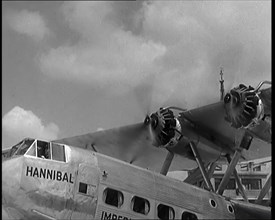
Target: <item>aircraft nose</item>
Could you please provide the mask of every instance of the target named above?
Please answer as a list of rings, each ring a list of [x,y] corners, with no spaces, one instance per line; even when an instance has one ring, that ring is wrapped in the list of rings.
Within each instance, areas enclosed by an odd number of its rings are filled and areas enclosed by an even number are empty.
[[[2,204],[7,204],[5,205],[13,204],[17,199],[18,193],[20,188],[20,184],[22,171],[23,162],[23,157],[16,157],[18,158],[14,158],[6,160],[2,162]]]

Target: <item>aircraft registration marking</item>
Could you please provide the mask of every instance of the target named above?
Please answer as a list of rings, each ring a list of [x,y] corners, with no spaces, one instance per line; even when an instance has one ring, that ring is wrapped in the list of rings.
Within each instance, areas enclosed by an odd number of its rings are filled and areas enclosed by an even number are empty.
[[[131,220],[131,218],[126,218],[128,217],[123,216],[113,213],[109,212],[109,213],[105,211],[102,211],[101,216],[101,220]]]
[[[30,166],[31,167],[27,166],[26,169],[26,176],[36,177],[41,178],[60,181],[71,183],[73,184],[72,178],[72,174],[71,173],[63,172],[60,171],[43,168],[39,168]]]

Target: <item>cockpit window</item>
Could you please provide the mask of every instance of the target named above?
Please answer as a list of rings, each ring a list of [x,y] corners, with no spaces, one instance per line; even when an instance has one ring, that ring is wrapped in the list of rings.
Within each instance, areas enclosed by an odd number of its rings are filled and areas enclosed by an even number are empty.
[[[65,150],[65,146],[61,144],[57,143],[38,140],[27,138],[26,138],[11,148],[6,150],[2,151],[2,159],[6,159],[17,155],[26,155],[40,158],[45,159],[66,162]]]
[[[35,156],[36,156],[36,141],[26,153],[26,155]]]
[[[12,147],[10,151],[10,156],[13,156],[22,144],[23,144],[24,140],[22,140],[22,141]]]
[[[32,144],[33,144],[35,140],[30,138],[27,138],[21,141],[20,142],[9,149],[2,150],[2,159],[7,159],[16,156],[24,155],[28,150]]]
[[[37,157],[39,157],[45,159],[51,159],[50,144],[51,143],[37,140]]]
[[[33,156],[35,156],[39,158],[51,160],[66,162],[65,151],[65,146],[61,144],[55,143],[38,140],[36,141],[35,141],[31,148],[27,151],[26,155]]]
[[[23,140],[20,146],[16,152],[15,155],[24,155],[29,148],[32,144],[34,141],[34,139],[27,139]]]
[[[65,152],[64,145],[62,145],[55,143],[52,142],[51,144],[52,148],[52,159],[54,160],[61,161],[65,162]]]

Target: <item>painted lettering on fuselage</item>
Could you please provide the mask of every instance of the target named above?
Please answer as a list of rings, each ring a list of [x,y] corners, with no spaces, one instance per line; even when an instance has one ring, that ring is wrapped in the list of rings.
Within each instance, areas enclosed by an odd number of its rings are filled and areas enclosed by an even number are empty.
[[[128,218],[124,216],[119,215],[114,213],[110,213],[103,211],[102,210],[101,219],[102,220],[131,220],[131,218]]]
[[[47,179],[61,181],[71,183],[73,184],[72,178],[72,174],[71,173],[63,172],[60,171],[43,168],[39,168],[30,166],[27,166],[26,169],[26,176],[29,176],[34,177]]]

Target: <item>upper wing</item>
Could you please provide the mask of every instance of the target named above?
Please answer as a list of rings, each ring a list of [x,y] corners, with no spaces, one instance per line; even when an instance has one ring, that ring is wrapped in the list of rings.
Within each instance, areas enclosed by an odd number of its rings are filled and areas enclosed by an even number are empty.
[[[204,162],[209,162],[219,160],[226,154],[233,154],[236,148],[235,143],[239,135],[241,129],[246,129],[249,133],[255,137],[248,151],[243,151],[242,156],[243,159],[254,159],[269,156],[271,152],[271,124],[265,120],[258,120],[256,126],[250,126],[245,119],[241,118],[237,115],[247,107],[236,108],[229,102],[226,107],[224,102],[218,102],[213,104],[190,110],[181,112],[177,118],[180,124],[183,137],[176,144],[169,147],[167,139],[171,138],[168,133],[170,128],[170,122],[172,122],[171,111],[166,109],[161,109],[149,117],[142,123],[116,128],[58,140],[57,142],[78,147],[90,149],[139,166],[153,170],[159,171],[167,154],[167,149],[175,154],[170,170],[178,170],[194,168],[196,165],[192,151],[189,145],[190,141],[196,143],[199,152]],[[260,92],[260,96],[266,109],[270,112],[271,106],[270,95],[271,97],[271,88]],[[248,88],[245,98],[255,104],[255,100],[251,98],[250,88]],[[258,108],[250,114],[254,117],[247,117],[251,121],[258,116]],[[232,115],[228,115],[228,110],[234,109]],[[229,101],[234,101],[235,92]],[[236,88],[243,92],[244,87],[240,87]],[[259,142],[257,138],[268,143],[268,144]],[[246,126],[246,128],[240,128],[240,123]],[[164,145],[166,149],[158,147]],[[182,161],[182,157],[188,158]]]
[[[235,145],[236,139],[240,130],[233,127],[225,120],[225,112],[222,101],[217,103],[199,108],[187,111],[181,113],[179,118],[182,123],[182,131],[183,135],[191,138],[191,140],[199,141],[199,144],[197,145],[198,149],[203,157],[202,159],[206,161],[210,161],[210,158],[206,156],[205,151],[207,152],[215,150],[221,154],[231,153],[233,154],[235,150]],[[255,137],[252,142],[248,151],[243,151],[243,159],[251,159],[265,157],[271,155],[271,149],[270,145],[271,141],[271,126],[268,122],[260,120],[258,125],[254,127],[248,128],[248,132]],[[183,153],[183,148],[178,144],[173,150],[180,154]]]
[[[227,139],[232,139],[235,135],[235,133],[239,131],[239,126],[236,130],[236,127],[232,126],[232,122],[229,121],[225,118],[228,118],[225,105],[223,101],[191,110],[182,112],[180,116],[182,120],[186,120],[192,123],[194,127],[201,128],[196,130],[201,130],[218,137],[218,139],[224,138]],[[258,120],[255,126],[248,126],[247,131],[257,138],[258,138],[271,144],[271,120],[267,119],[271,116],[271,87],[260,91],[259,96],[263,104],[264,120]],[[237,111],[233,113],[235,118],[242,118],[237,115],[238,113],[241,116],[242,113],[236,112],[239,110],[234,110]]]
[[[152,145],[150,134],[146,126],[142,123],[141,123],[131,125],[90,133],[73,137],[64,138],[64,139],[55,140],[55,142],[61,143],[77,147],[88,149],[131,163],[138,166],[159,172],[167,154],[167,150],[163,148],[159,149]],[[175,156],[173,163],[170,170],[175,170],[190,169],[195,167],[196,163],[193,161],[188,159],[184,161],[179,157]]]
[[[259,97],[247,90],[245,95],[243,97],[237,93],[236,100],[233,99],[235,95],[234,90],[232,97],[228,98],[229,102],[221,101],[213,104],[190,110],[181,112],[178,118],[181,123],[181,127],[183,136],[188,137],[191,141],[200,142],[197,146],[203,158],[202,159],[207,162],[211,161],[209,157],[204,155],[204,151],[216,150],[222,154],[230,153],[234,153],[236,147],[235,144],[238,140],[240,131],[243,129],[248,133],[254,137],[252,142],[248,151],[243,151],[243,159],[254,159],[269,156],[271,153],[271,149],[270,145],[271,141],[271,121],[267,119],[271,116],[271,87],[260,91]],[[181,146],[181,141],[171,150],[183,155],[186,153],[186,149]],[[254,110],[252,107],[245,105],[248,103],[247,98],[253,104],[254,101]],[[251,117],[244,112],[248,109],[253,117]],[[246,88],[240,87],[243,92]],[[262,115],[264,109],[265,116]],[[264,107],[262,109],[261,101]],[[247,102],[244,104],[241,102]],[[238,91],[239,87],[236,90]]]

